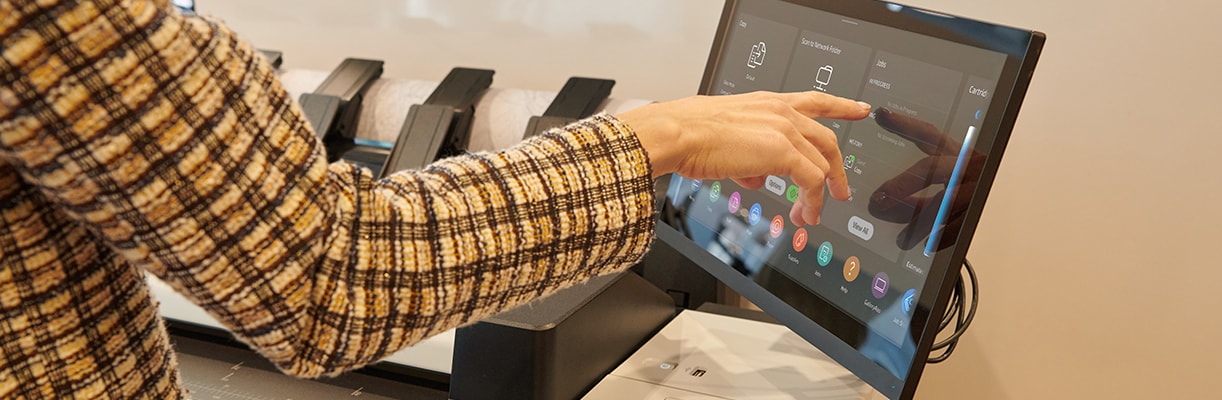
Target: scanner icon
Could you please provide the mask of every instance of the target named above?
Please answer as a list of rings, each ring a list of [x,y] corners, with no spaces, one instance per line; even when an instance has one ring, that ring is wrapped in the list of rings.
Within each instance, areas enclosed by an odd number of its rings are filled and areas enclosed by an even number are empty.
[[[826,92],[826,88],[824,86],[829,85],[831,77],[834,70],[833,66],[829,65],[825,65],[818,70],[815,78],[816,84],[814,87],[815,89]]]

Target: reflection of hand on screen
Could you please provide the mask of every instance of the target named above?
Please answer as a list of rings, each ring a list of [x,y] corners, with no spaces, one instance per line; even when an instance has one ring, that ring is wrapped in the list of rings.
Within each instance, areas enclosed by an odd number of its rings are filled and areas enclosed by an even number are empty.
[[[921,120],[896,113],[881,107],[876,112],[875,119],[879,126],[913,143],[928,156],[916,162],[905,171],[885,182],[870,196],[869,211],[874,216],[885,221],[908,224],[895,240],[901,249],[910,249],[930,235],[935,229],[948,230],[955,233],[961,227],[970,196],[954,196],[954,192],[969,193],[975,190],[984,156],[972,150],[964,151],[962,143],[945,135],[933,125]],[[961,157],[966,165],[955,188],[947,188]],[[952,192],[949,204],[942,219],[937,217],[942,205],[947,198],[948,189]],[[943,240],[937,243],[936,250],[950,246],[951,240]]]

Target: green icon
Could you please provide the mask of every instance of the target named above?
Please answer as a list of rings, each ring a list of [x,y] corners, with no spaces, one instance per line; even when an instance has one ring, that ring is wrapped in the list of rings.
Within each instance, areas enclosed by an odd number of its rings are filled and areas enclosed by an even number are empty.
[[[720,198],[721,192],[721,186],[719,182],[713,182],[710,191],[709,196],[711,202],[715,202]]]
[[[845,169],[849,169],[853,168],[855,164],[856,156],[854,155],[849,155],[845,157],[844,162],[843,164]]]
[[[824,241],[820,246],[817,255],[817,260],[820,266],[827,266],[830,262],[832,258],[833,252],[833,248],[831,242]]]
[[[799,195],[799,188],[795,185],[790,185],[786,192],[786,198],[791,202],[796,202]]]

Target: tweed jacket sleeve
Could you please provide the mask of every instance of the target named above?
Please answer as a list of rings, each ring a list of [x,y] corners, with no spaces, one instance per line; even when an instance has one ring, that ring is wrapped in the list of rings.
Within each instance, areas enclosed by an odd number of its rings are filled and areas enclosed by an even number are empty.
[[[292,375],[314,377],[358,367],[443,330],[465,324],[599,274],[615,272],[638,261],[649,246],[654,228],[651,171],[646,154],[629,127],[606,114],[536,137],[504,151],[461,156],[378,180],[369,171],[341,162],[328,165],[321,145],[265,60],[219,21],[177,14],[165,0],[0,0],[0,176],[2,182],[29,187],[27,215],[55,212],[88,234],[78,240],[99,242],[111,258],[160,277],[226,324],[234,333]],[[12,251],[3,258],[14,265],[56,261]]]

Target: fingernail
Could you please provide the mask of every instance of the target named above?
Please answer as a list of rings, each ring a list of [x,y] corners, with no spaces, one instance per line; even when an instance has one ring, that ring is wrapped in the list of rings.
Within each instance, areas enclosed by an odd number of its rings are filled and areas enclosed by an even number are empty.
[[[868,103],[860,101],[857,101],[858,105],[864,110],[862,111],[868,111],[870,110],[872,106]]]

